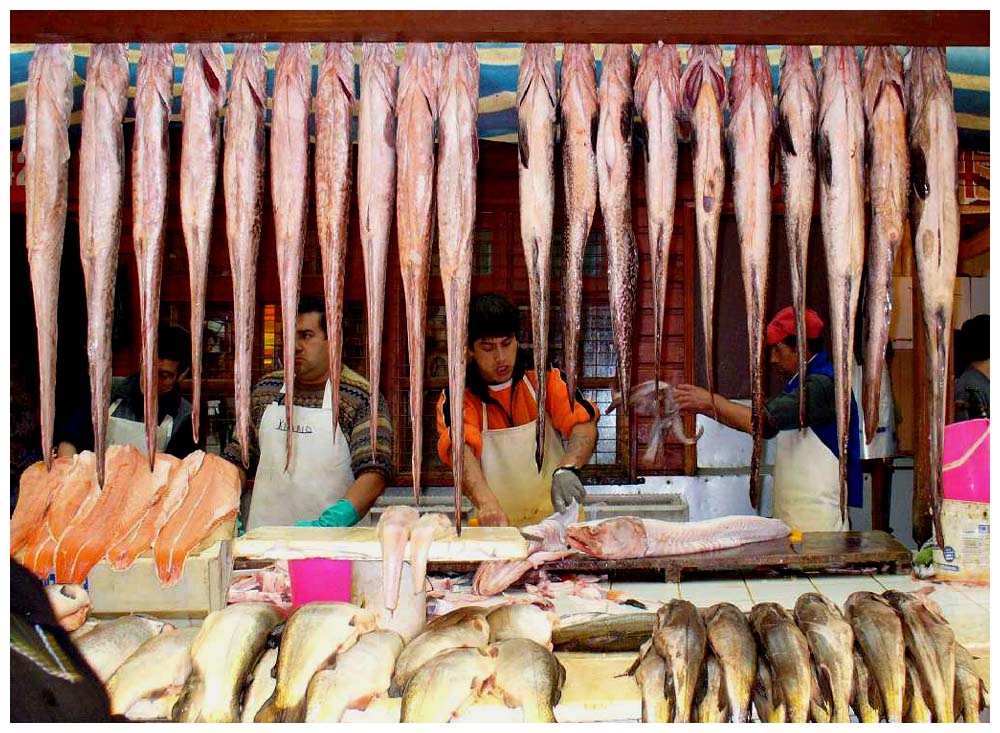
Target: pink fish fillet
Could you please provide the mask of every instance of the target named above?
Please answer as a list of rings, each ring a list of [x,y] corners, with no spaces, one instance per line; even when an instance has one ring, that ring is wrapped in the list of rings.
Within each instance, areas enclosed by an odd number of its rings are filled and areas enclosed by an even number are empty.
[[[103,481],[111,380],[111,333],[120,238],[124,169],[124,146],[122,125],[129,79],[125,44],[97,44],[92,49],[87,67],[80,154],[79,195],[80,248],[87,302],[87,347],[91,393],[91,415],[93,426],[98,480]]]
[[[12,557],[29,544],[29,540],[40,527],[44,526],[44,521],[52,501],[63,481],[73,466],[73,458],[62,457],[53,461],[51,470],[47,469],[44,462],[38,462],[28,467],[21,475],[17,503],[10,519],[10,553]]]
[[[169,121],[173,96],[172,88],[174,71],[172,44],[144,44],[138,66],[135,99],[136,120],[132,154],[132,173],[133,239],[138,273],[141,322],[141,372],[148,459],[151,471],[154,467],[158,418],[157,343],[169,180]]]
[[[283,356],[287,434],[286,443],[286,472],[293,462],[294,369],[296,340],[296,319],[308,207],[309,120],[311,87],[311,69],[309,43],[287,43],[282,45],[275,68],[270,146],[271,162],[271,187],[281,299]]]
[[[26,241],[37,329],[40,388],[42,453],[47,468],[51,467],[54,423],[57,343],[57,321],[59,282],[66,217],[70,151],[68,129],[73,103],[73,52],[70,44],[43,44],[36,46],[29,67],[29,75],[25,99],[25,124],[22,150],[25,160],[26,222]]]
[[[220,115],[226,96],[226,76],[225,57],[221,44],[196,44],[188,44],[183,78],[182,97],[182,143],[180,189],[181,220],[188,260],[191,306],[190,324],[192,352],[192,428],[194,440],[199,441],[202,352],[208,269],[220,142]]]
[[[411,567],[413,592],[418,593],[423,589],[425,581],[429,550],[434,541],[450,537],[455,535],[455,530],[447,515],[439,512],[428,512],[421,516],[412,529],[410,536]]]
[[[381,515],[376,530],[376,536],[381,544],[383,584],[383,597],[384,607],[391,611],[395,610],[398,600],[402,570],[407,542],[414,527],[419,519],[419,513],[414,508],[400,505],[392,505]]]
[[[223,165],[223,181],[226,211],[226,226],[234,294],[236,434],[244,466],[249,466],[251,362],[253,352],[257,266],[261,229],[261,205],[264,176],[266,69],[263,44],[240,44],[235,51],[225,128],[225,141]]]

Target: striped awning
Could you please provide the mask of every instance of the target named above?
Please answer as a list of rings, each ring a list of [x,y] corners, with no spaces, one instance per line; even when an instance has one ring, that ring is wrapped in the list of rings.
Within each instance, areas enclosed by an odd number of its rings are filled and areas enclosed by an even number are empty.
[[[509,142],[516,141],[516,101],[517,71],[521,53],[521,44],[482,43],[476,45],[481,65],[479,138]],[[984,47],[953,47],[948,49],[948,67],[954,88],[955,103],[961,146],[966,149],[989,151],[989,49]],[[11,148],[19,148],[23,132],[28,66],[33,50],[33,45],[12,45],[10,56],[11,91],[10,102]],[[90,44],[74,44],[76,74],[72,123],[78,127],[82,117],[82,101],[87,59],[90,52]],[[185,44],[175,44],[175,77],[172,121],[180,122],[181,86],[185,56]],[[273,69],[279,47],[278,43],[267,43],[268,93],[273,85]],[[140,44],[129,44],[129,54],[131,86],[130,93],[134,93],[135,74],[140,52]],[[775,86],[778,80],[781,46],[768,46]],[[312,46],[314,84],[323,47],[317,43]],[[723,46],[723,61],[728,68],[732,61],[734,46]],[[224,44],[229,66],[234,48],[233,44]],[[135,118],[131,99],[126,110],[126,120]],[[822,47],[814,46],[812,50],[817,66]],[[594,44],[595,56],[599,59],[603,51],[603,45]],[[397,57],[402,60],[404,45],[397,45]],[[360,62],[360,44],[355,49],[355,62]],[[557,45],[557,59],[561,59],[562,47]],[[682,59],[686,57],[685,46],[680,46]],[[642,46],[635,45],[636,53]]]

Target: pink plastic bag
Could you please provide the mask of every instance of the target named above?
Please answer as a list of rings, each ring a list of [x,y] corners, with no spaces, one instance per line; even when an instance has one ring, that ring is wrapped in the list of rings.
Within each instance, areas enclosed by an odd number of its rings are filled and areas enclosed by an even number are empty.
[[[943,444],[943,494],[945,499],[973,502],[990,503],[989,453],[989,419],[977,419],[955,423],[945,426]]]

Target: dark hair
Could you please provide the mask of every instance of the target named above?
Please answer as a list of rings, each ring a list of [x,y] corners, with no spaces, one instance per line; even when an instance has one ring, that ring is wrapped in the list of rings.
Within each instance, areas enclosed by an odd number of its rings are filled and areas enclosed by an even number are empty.
[[[516,336],[520,330],[521,317],[518,309],[511,300],[502,295],[491,293],[477,295],[471,300],[470,307],[467,342],[470,349],[476,340],[484,338],[492,338]]]
[[[327,334],[326,311],[325,300],[321,297],[308,295],[306,296],[301,296],[298,304],[297,315],[303,315],[309,313],[317,313],[320,317],[320,326],[326,338]]]
[[[965,321],[961,327],[959,334],[961,352],[967,363],[988,360],[990,356],[990,345],[989,314],[981,314]]]
[[[822,337],[818,337],[814,338],[807,338],[806,345],[809,353],[814,355],[822,351],[824,346]],[[798,344],[797,338],[793,335],[788,335],[781,342],[794,349],[797,348]]]
[[[178,375],[182,374],[190,366],[191,348],[190,339],[188,331],[173,324],[160,328],[158,336],[158,343],[157,350],[158,358],[178,362]]]

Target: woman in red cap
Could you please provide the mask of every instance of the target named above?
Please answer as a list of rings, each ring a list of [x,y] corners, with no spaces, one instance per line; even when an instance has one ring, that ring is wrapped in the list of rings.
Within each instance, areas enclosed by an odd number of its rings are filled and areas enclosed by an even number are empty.
[[[835,394],[832,363],[820,339],[824,322],[811,308],[806,311],[806,398],[807,428],[799,430],[799,394],[798,349],[793,308],[787,307],[777,313],[766,329],[766,344],[769,348],[769,362],[787,381],[784,392],[768,402],[765,408],[763,434],[766,439],[777,438],[773,490],[773,515],[799,531],[846,531],[849,527],[841,515]],[[693,385],[683,384],[676,387],[676,401],[680,409],[717,417],[724,425],[752,434],[751,408]],[[848,504],[861,507],[863,496],[858,409],[852,394],[848,446]]]

